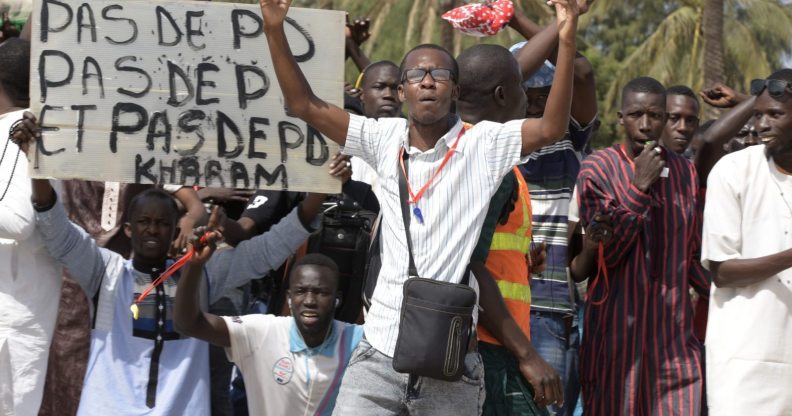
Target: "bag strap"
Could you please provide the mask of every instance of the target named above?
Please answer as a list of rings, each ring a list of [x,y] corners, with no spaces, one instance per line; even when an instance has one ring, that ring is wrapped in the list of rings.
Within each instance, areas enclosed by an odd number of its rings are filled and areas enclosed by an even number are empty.
[[[407,151],[404,151],[402,157],[404,164],[404,169],[398,169],[398,163],[396,168],[399,172],[399,190],[401,210],[406,234],[406,239],[409,256],[409,266],[408,273],[409,277],[417,277],[418,275],[414,259],[410,231],[410,219],[408,203],[407,179],[405,176],[407,173],[409,156]]]

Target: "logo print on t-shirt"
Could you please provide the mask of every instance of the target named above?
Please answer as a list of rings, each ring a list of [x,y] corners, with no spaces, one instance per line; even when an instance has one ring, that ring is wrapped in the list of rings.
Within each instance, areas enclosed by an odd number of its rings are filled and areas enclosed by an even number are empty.
[[[284,385],[290,382],[294,371],[293,362],[290,357],[283,357],[278,360],[273,367],[273,376],[275,381],[279,384]]]
[[[245,208],[248,209],[253,209],[257,208],[261,206],[268,201],[269,198],[265,196],[261,195],[257,195],[253,201]]]

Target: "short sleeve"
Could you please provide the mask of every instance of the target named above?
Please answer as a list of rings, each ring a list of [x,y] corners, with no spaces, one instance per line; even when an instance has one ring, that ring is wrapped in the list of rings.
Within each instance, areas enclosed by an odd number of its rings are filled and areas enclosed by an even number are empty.
[[[583,152],[587,144],[593,135],[594,127],[599,116],[595,116],[587,125],[583,126],[576,120],[570,117],[570,122],[568,132],[568,136],[575,150],[579,152]]]
[[[738,169],[734,164],[734,159],[727,156],[715,165],[708,178],[704,215],[702,253],[702,264],[705,268],[710,269],[710,262],[721,262],[741,257],[742,247],[742,214],[740,204],[740,194],[737,182],[744,177],[736,173]]]
[[[384,128],[378,120],[352,114],[350,114],[350,120],[345,144],[342,151],[345,154],[360,158],[377,172],[378,170],[379,158],[384,139],[387,135],[387,128]]]
[[[522,146],[522,128],[523,120],[514,120],[503,124],[488,122],[480,122],[474,128],[475,130],[482,129],[479,134],[484,135],[484,152],[490,176],[498,183],[510,170],[513,166],[527,162],[527,158],[521,158]]]
[[[254,354],[261,345],[265,345],[276,324],[277,319],[274,315],[254,314],[242,316],[226,316],[222,317],[226,324],[228,329],[230,341],[230,347],[225,348],[228,359],[233,362],[239,364],[246,358]]]
[[[240,216],[250,218],[255,224],[258,234],[266,232],[270,229],[290,212],[299,201],[299,193],[284,191],[265,190],[267,191],[257,191],[249,200],[245,210]]]

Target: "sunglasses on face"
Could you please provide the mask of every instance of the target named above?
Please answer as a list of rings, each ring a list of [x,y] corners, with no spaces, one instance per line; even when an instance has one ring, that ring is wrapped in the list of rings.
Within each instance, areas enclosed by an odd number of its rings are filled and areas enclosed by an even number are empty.
[[[770,79],[766,80],[760,79],[751,81],[750,90],[752,95],[758,96],[767,88],[769,95],[774,98],[778,98],[784,95],[787,89],[792,89],[792,83],[782,80]]]
[[[406,81],[411,84],[419,83],[423,80],[427,73],[429,73],[435,82],[445,82],[453,79],[453,74],[451,70],[443,68],[436,68],[431,70],[420,68],[406,70],[402,78],[402,82]]]

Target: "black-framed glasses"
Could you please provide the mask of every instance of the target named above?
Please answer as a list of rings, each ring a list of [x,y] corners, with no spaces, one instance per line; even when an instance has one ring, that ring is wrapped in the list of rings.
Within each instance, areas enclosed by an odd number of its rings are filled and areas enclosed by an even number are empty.
[[[756,79],[751,81],[750,88],[751,95],[759,96],[767,87],[768,93],[771,97],[778,98],[784,95],[787,89],[792,89],[792,83],[783,80],[771,79],[763,80],[765,79]]]
[[[406,70],[402,78],[402,82],[408,81],[406,82],[413,84],[421,82],[428,72],[435,82],[445,82],[454,79],[452,70],[443,68],[436,68],[431,70],[420,68]]]

